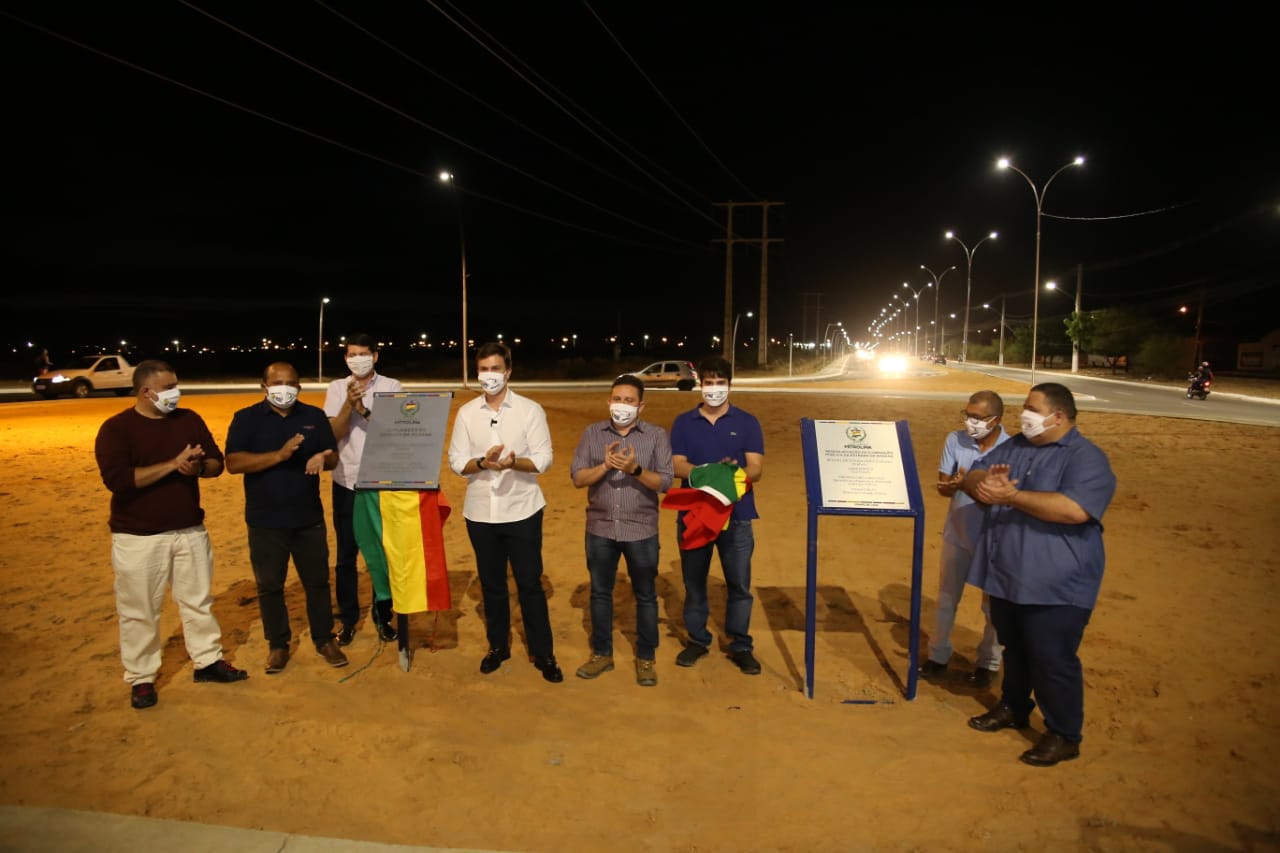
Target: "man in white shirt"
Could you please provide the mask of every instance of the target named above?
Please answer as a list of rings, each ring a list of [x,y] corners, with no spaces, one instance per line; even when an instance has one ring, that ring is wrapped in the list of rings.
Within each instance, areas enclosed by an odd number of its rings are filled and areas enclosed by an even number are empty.
[[[506,568],[509,560],[516,583],[529,652],[545,680],[556,684],[564,679],[555,658],[547,604],[542,587],[542,525],[545,500],[536,478],[552,465],[552,445],[545,414],[541,405],[515,393],[507,385],[511,372],[511,352],[504,344],[489,342],[477,349],[477,374],[483,393],[457,410],[448,455],[451,470],[469,479],[462,511],[475,555],[481,584],[489,649],[479,665],[482,674],[494,673],[510,655],[510,612]]]
[[[332,510],[337,549],[335,572],[335,593],[341,624],[337,641],[340,646],[349,645],[353,640],[360,611],[358,596],[357,547],[353,524],[356,485],[369,422],[373,416],[374,392],[398,392],[402,390],[401,381],[377,374],[375,368],[378,358],[378,343],[373,337],[360,333],[346,343],[345,361],[352,374],[329,383],[323,408],[338,442],[339,462],[333,471],[332,494]],[[396,640],[396,634],[391,618],[391,601],[375,602],[372,612],[380,637],[387,641]]]

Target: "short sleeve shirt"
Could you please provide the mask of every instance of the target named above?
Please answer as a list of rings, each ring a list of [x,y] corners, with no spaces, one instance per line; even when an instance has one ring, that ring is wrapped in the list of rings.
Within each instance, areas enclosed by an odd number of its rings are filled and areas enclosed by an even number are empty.
[[[673,455],[683,456],[693,465],[719,462],[727,458],[735,461],[740,467],[746,467],[746,453],[765,454],[762,428],[757,418],[744,410],[730,404],[726,412],[713,423],[703,416],[701,404],[696,408],[678,415],[673,424],[670,437]],[[758,518],[753,488],[734,504],[731,518],[735,520],[749,520]]]
[[[227,455],[238,452],[264,453],[279,450],[289,439],[298,434],[305,436],[302,445],[288,459],[268,469],[244,475],[245,515],[247,524],[252,527],[297,529],[325,523],[320,494],[319,477],[305,473],[306,461],[317,453],[337,449],[330,423],[322,409],[298,401],[282,417],[265,400],[235,413],[229,428],[225,448]]]
[[[1105,564],[1101,519],[1115,492],[1117,482],[1104,452],[1073,428],[1057,442],[1036,446],[1019,434],[975,462],[972,470],[985,470],[997,463],[1010,464],[1010,477],[1023,490],[1060,493],[1076,502],[1090,517],[1082,525],[1042,521],[1011,506],[986,506],[983,526],[967,580],[993,596],[1026,605],[1071,605],[1091,610],[1096,604]]]

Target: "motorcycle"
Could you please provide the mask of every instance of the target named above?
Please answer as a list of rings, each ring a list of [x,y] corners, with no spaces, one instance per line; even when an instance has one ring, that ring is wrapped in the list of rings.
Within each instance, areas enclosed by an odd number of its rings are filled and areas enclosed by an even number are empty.
[[[1189,383],[1186,393],[1186,399],[1194,399],[1207,400],[1213,380],[1203,379],[1197,373],[1192,373],[1187,376]]]

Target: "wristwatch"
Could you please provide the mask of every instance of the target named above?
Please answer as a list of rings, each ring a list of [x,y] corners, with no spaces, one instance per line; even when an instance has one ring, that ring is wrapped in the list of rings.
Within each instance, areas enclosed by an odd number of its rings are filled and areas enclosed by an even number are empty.
[[[477,469],[482,471],[485,470],[484,464],[485,458],[482,456],[475,459]]]
[[[631,472],[631,475],[636,477],[640,476],[643,472],[643,468],[637,464],[635,470]]]

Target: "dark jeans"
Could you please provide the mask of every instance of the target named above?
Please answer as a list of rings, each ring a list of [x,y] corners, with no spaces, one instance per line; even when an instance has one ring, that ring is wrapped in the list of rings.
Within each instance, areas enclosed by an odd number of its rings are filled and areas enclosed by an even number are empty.
[[[341,622],[345,625],[353,625],[359,620],[360,612],[358,592],[357,545],[354,532],[354,507],[356,492],[334,482],[332,486],[332,512],[337,551],[334,573],[334,590]]]
[[[517,589],[529,654],[536,657],[553,655],[553,641],[546,598],[541,585],[543,566],[541,550],[543,509],[529,517],[516,522],[488,523],[466,520],[467,531],[476,556],[478,575],[481,583],[488,642],[491,649],[508,649],[510,645],[510,609],[507,582],[507,566],[509,561]]]
[[[248,537],[251,562],[257,586],[259,607],[263,622],[264,634],[270,648],[287,648],[292,637],[284,594],[284,586],[291,555],[304,590],[311,637],[318,649],[333,638],[333,620],[329,581],[327,532],[321,523],[309,528],[287,529],[250,527]]]
[[[624,555],[636,603],[637,644],[636,655],[639,659],[653,660],[658,643],[658,612],[656,587],[659,553],[659,539],[657,535],[643,540],[623,542],[586,533],[586,558],[591,581],[590,603],[591,623],[591,647],[594,654],[611,656],[613,652],[613,597],[619,559]]]
[[[684,619],[686,629],[692,642],[709,647],[713,639],[707,628],[709,614],[708,581],[713,550],[718,550],[727,590],[725,629],[730,638],[730,650],[735,651],[752,651],[753,643],[749,630],[753,599],[750,591],[751,577],[751,559],[754,549],[753,529],[751,520],[731,520],[727,529],[721,532],[716,541],[701,548],[680,551],[685,592]],[[677,519],[677,535],[683,535],[683,512]]]
[[[1086,626],[1091,616],[1090,610],[1069,605],[1022,605],[992,596],[990,600],[991,616],[1000,644],[1004,646],[1004,671],[1001,700],[1020,715],[1029,714],[1038,702],[1047,728],[1073,743],[1082,741],[1083,713],[1083,688],[1082,667],[1077,653]]]

